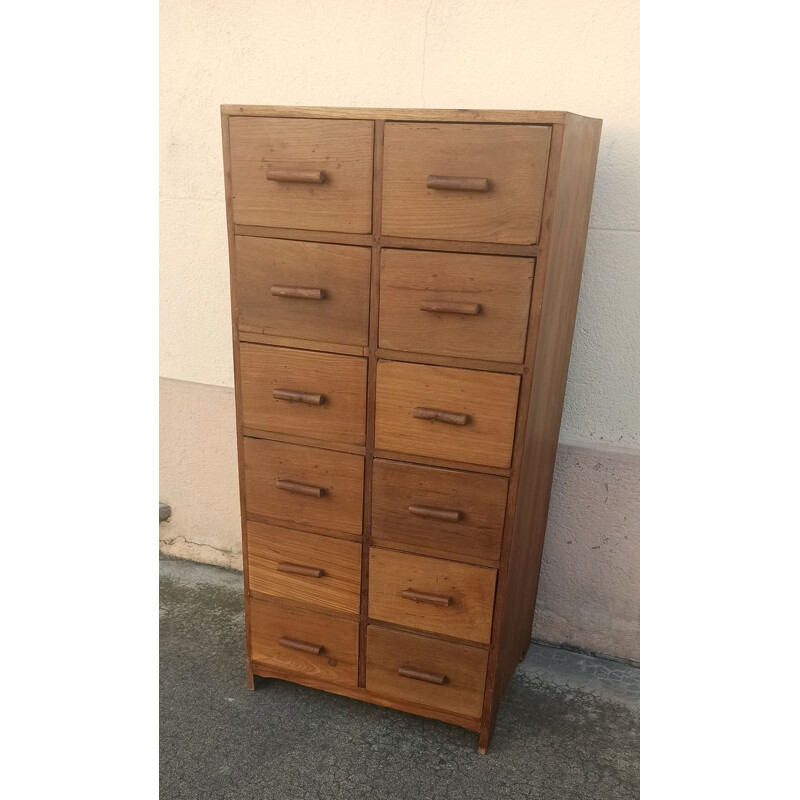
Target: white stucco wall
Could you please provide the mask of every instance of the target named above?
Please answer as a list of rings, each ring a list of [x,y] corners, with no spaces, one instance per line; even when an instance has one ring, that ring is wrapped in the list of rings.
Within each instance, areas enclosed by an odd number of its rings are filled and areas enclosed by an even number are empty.
[[[237,564],[239,532],[235,506],[235,465],[226,443],[208,450],[202,422],[227,429],[230,401],[210,387],[232,386],[227,249],[219,107],[223,103],[349,106],[538,109],[567,110],[604,119],[588,242],[561,435],[562,441],[581,446],[638,448],[638,159],[638,2],[629,0],[161,0],[161,374],[166,380],[162,413],[162,499],[175,507],[173,521],[162,526],[163,550],[218,563]],[[586,613],[572,625],[574,596],[562,605],[559,552],[569,553],[570,586],[584,585],[586,603],[595,595],[593,587],[623,583],[637,564],[635,549],[625,544],[638,536],[630,459],[617,460],[614,449],[596,459],[612,476],[610,481],[573,483],[562,473],[564,491],[551,514],[540,595],[540,622],[559,621],[540,636],[631,657],[636,624],[635,596],[613,614],[626,617],[624,644],[592,621],[606,617]],[[597,512],[617,486],[620,525],[631,525],[630,537],[601,559],[595,548],[613,546],[604,540]],[[190,404],[196,423],[186,429],[184,403]],[[225,481],[225,492],[205,491]],[[562,472],[572,463],[567,457],[559,462]],[[198,383],[196,390],[174,381]],[[601,497],[592,486],[606,486]]]

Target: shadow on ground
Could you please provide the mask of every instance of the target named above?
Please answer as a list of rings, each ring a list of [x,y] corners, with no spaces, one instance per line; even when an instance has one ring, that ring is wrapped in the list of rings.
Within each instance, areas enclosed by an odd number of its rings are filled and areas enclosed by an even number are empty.
[[[477,754],[477,735],[459,728],[280,681],[263,681],[254,693],[245,688],[242,574],[191,562],[167,559],[161,561],[160,787],[162,800],[307,800],[384,800],[495,800],[517,798],[618,800],[638,797],[638,669],[541,645],[533,646],[518,669],[504,701],[489,754]]]

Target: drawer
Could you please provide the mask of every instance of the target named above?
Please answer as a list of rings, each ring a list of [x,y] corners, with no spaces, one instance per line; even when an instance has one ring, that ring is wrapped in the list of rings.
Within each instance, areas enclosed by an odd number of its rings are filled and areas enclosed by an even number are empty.
[[[237,236],[235,240],[238,322],[243,328],[271,335],[342,344],[366,345],[368,340],[368,326],[371,250],[367,248],[308,242]]]
[[[301,673],[306,677],[346,686],[356,687],[358,676],[358,621],[275,605],[263,600],[251,598],[249,619],[251,639],[251,660],[290,672]]]
[[[373,121],[230,117],[229,122],[230,142],[231,196],[234,224],[369,234],[371,228],[373,138]]]
[[[417,703],[474,718],[481,717],[488,655],[487,651],[474,647],[386,629],[371,625],[367,629],[367,651],[366,690],[385,696]]]
[[[365,440],[366,377],[367,362],[364,358],[244,343],[240,347],[240,378],[243,427],[289,434],[316,439],[363,445]]]
[[[380,322],[379,343],[382,348],[521,364],[524,356],[533,274],[533,259],[485,255],[442,253],[391,249],[382,251],[380,278]]]
[[[482,567],[370,547],[369,574],[369,618],[486,644],[490,641],[496,577],[496,570]]]
[[[360,602],[361,549],[360,543],[249,521],[247,527],[249,586],[251,590],[358,615]]]
[[[458,240],[511,244],[533,244],[538,240],[550,144],[549,126],[518,125],[408,123],[386,123],[384,147],[382,234],[415,238]]]
[[[375,542],[394,549],[448,557],[468,556],[480,559],[499,559],[504,521],[508,481],[500,477],[375,459],[373,463],[372,516],[371,535]]]
[[[362,530],[364,460],[362,456],[261,439],[245,437],[243,441],[244,459],[245,500],[248,513],[261,515],[279,523],[291,526],[298,525],[329,532],[360,535]]]
[[[503,468],[509,467],[511,462],[520,377],[515,375],[380,360],[377,367],[375,447],[379,449]]]

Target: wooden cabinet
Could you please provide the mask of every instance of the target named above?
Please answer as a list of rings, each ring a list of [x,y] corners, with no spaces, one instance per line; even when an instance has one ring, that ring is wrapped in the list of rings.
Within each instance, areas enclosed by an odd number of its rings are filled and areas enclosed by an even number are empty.
[[[506,687],[529,643],[586,238],[601,122],[565,112],[354,109],[222,106],[222,120],[228,224],[245,585],[248,678],[279,678],[467,727],[479,733],[479,751],[488,747]]]

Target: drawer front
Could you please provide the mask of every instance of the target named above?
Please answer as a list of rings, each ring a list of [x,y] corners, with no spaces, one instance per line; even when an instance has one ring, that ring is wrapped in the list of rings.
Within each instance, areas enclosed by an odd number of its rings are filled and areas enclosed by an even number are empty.
[[[371,625],[367,629],[367,653],[366,690],[385,696],[414,702],[474,718],[481,716],[488,655],[487,651],[474,647],[386,629]]]
[[[347,686],[356,686],[358,675],[358,621],[274,605],[267,601],[251,598],[250,609],[251,656],[253,660],[291,672],[300,673],[307,677]]]
[[[496,576],[496,570],[438,559],[374,548],[370,548],[369,575],[369,618],[486,644],[490,641]]]
[[[382,234],[418,238],[458,240],[513,244],[534,244],[538,239],[550,143],[550,128],[546,126],[418,123],[387,123],[385,127],[384,150]]]
[[[358,615],[360,599],[361,547],[359,543],[248,521],[247,526],[249,585],[251,590]]]
[[[509,467],[511,462],[520,377],[515,375],[388,361],[380,361],[377,368],[375,447],[379,449],[504,468]]]
[[[239,323],[243,329],[271,335],[334,343],[367,345],[368,325],[371,251],[367,248],[308,242],[237,236],[235,240]]]
[[[380,346],[389,349],[515,363],[523,362],[533,276],[533,260],[513,257],[443,253],[391,249],[382,251],[380,282]]]
[[[360,535],[362,530],[364,458],[359,455],[344,453],[261,439],[245,437],[243,441],[245,469],[245,497],[248,513],[257,514],[288,526],[300,525],[326,532]]]
[[[469,556],[481,559],[499,559],[504,521],[508,481],[501,477],[381,460],[373,461],[372,514],[371,536],[375,542],[394,549],[446,556]]]
[[[240,377],[243,424],[246,428],[290,434],[316,439],[363,445],[365,440],[366,376],[367,362],[364,358],[243,343],[240,347]]]
[[[371,227],[373,136],[373,121],[333,120],[309,120],[276,118],[232,117],[229,119],[233,218],[235,224],[357,233],[370,233]]]

